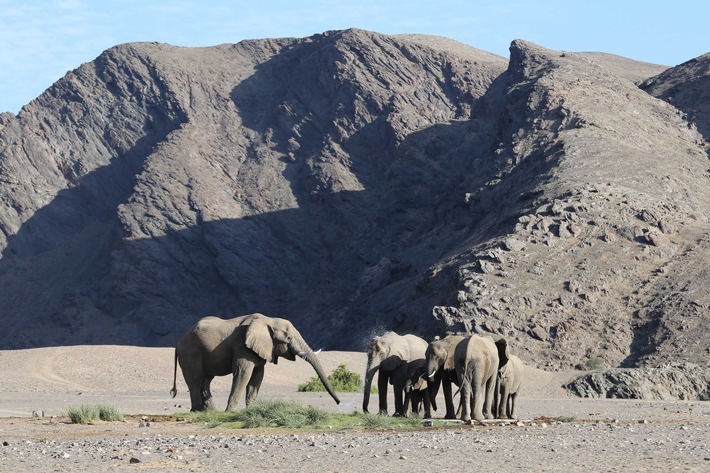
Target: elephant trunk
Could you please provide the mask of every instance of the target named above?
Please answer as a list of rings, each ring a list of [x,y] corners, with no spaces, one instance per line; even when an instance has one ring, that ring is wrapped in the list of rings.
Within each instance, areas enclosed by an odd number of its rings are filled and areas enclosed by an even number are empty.
[[[321,364],[316,355],[302,338],[297,338],[292,341],[290,347],[295,353],[309,363],[314,369],[328,392],[338,405],[340,401],[336,393],[330,383]]]
[[[372,366],[372,360],[368,364],[364,383],[363,402],[362,408],[364,413],[367,413],[369,404],[370,396],[372,381],[379,368],[379,365]]]

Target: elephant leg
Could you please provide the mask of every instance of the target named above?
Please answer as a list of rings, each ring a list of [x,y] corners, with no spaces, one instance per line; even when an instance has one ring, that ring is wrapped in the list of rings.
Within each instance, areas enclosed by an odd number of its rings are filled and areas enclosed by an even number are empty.
[[[403,398],[405,381],[406,371],[407,370],[403,370],[402,373],[395,373],[393,376],[393,385],[395,408],[395,416],[406,416],[404,409],[404,405]]]
[[[517,408],[517,393],[512,393],[510,396],[510,407],[508,413],[509,417],[512,419],[518,419]]]
[[[413,412],[413,406],[412,393],[413,392],[409,391],[404,393],[404,407],[405,417],[409,417],[410,413]]]
[[[239,399],[244,393],[253,371],[254,367],[253,363],[246,361],[241,361],[236,364],[233,375],[232,385],[226,410],[231,412],[236,411]]]
[[[483,397],[483,415],[488,419],[492,419],[496,416],[493,407],[493,403],[495,396],[496,380],[495,371],[494,374],[490,375],[480,387],[486,390],[481,393]]]
[[[472,397],[471,407],[473,420],[482,421],[484,418],[484,404],[489,400],[489,410],[488,415],[490,415],[490,403],[492,403],[492,398],[486,401],[486,393],[485,384],[481,370],[474,370],[470,384],[470,388]]]
[[[389,378],[389,373],[384,373],[381,368],[378,377],[378,385],[379,407],[379,413],[383,415],[387,415],[388,409],[388,405],[387,394]]]
[[[255,366],[252,375],[246,389],[246,398],[245,402],[247,407],[257,396],[264,376],[264,366]]]
[[[421,415],[422,404],[421,395],[419,391],[418,391],[413,394],[412,401],[412,414]]]
[[[201,397],[205,410],[214,410],[214,404],[210,388],[211,382],[214,378],[213,376],[206,376],[202,382],[201,389]]]
[[[424,414],[424,418],[426,419],[430,419],[431,417],[431,403],[430,394],[428,390],[428,389],[425,390],[421,392],[423,392]]]
[[[509,396],[508,387],[504,384],[502,384],[500,390],[500,398],[497,412],[498,418],[505,419],[509,418],[509,411],[508,407],[509,401]]]
[[[189,390],[191,402],[191,412],[197,412],[206,410],[203,394],[203,387],[205,378],[203,372],[196,373],[192,373],[182,368],[184,378]]]
[[[470,381],[464,380],[462,383],[460,393],[460,400],[461,420],[470,423],[471,419],[471,415],[470,411],[471,407],[471,399],[472,395],[471,390],[471,385]]]
[[[457,412],[454,406],[453,401],[452,387],[450,382],[444,380],[443,385],[444,395],[445,399],[446,409],[445,419],[456,419]]]

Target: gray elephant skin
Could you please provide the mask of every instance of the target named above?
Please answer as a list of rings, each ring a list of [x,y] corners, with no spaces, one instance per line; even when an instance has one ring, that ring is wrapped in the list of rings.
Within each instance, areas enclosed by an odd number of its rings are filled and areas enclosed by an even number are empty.
[[[407,371],[407,378],[405,382],[404,393],[404,410],[406,415],[413,414],[422,415],[426,419],[431,418],[431,410],[437,410],[436,399],[436,391],[432,392],[434,388],[428,381],[426,375],[426,360],[422,358],[413,361],[408,364]]]
[[[470,335],[472,336],[452,336],[430,343],[427,349],[427,374],[430,379],[435,377],[440,369],[442,375],[450,376],[453,354],[453,365],[461,394],[460,407],[461,419],[467,422],[471,421],[472,415],[474,420],[481,421],[485,418],[491,419],[495,416],[492,409],[497,385],[497,374],[499,362],[498,350],[492,338],[488,336]],[[447,406],[447,417],[453,409],[452,396],[447,394],[446,385],[450,393],[450,383],[444,383]]]
[[[388,332],[381,336],[374,337],[370,342],[367,352],[367,362],[363,402],[363,412],[367,413],[369,404],[371,386],[374,375],[378,373],[379,414],[387,415],[388,411],[387,391],[389,383],[393,386],[395,406],[395,415],[405,416],[403,397],[407,373],[408,362],[418,359],[423,359],[428,344],[421,338],[411,334],[399,335],[394,332]]]
[[[461,419],[469,423],[472,419],[481,422],[484,418],[491,419],[495,416],[492,408],[495,396],[499,363],[498,350],[492,337],[473,335],[466,341],[458,345],[455,356],[455,365],[457,374],[461,387],[461,404],[462,410]]]
[[[263,379],[266,361],[277,364],[279,357],[294,361],[297,355],[310,363],[336,403],[340,402],[316,356],[290,321],[257,313],[228,319],[210,316],[202,318],[183,335],[178,342],[175,351],[174,383],[171,393],[174,398],[177,392],[176,385],[177,367],[179,363],[191,396],[191,411],[202,411],[215,408],[209,386],[214,377],[232,374],[233,378],[226,411],[236,411],[239,398],[246,392],[246,405],[256,399]]]
[[[524,375],[524,365],[520,358],[510,353],[510,348],[506,339],[503,338],[495,342],[498,350],[499,358],[498,381],[499,386],[496,391],[498,399],[496,403],[497,417],[503,419],[518,419],[518,413],[517,397],[520,391]]]
[[[454,408],[453,397],[452,384],[460,385],[456,372],[455,365],[455,353],[457,346],[468,338],[467,336],[457,335],[450,335],[442,339],[435,340],[428,345],[425,355],[426,361],[426,375],[429,383],[432,388],[433,397],[437,396],[439,385],[443,387],[446,408],[445,419],[456,419],[460,413]]]

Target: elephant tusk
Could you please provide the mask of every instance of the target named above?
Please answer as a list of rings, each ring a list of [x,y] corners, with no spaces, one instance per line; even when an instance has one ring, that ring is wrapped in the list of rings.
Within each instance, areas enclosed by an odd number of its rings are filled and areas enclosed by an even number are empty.
[[[320,350],[314,352],[312,351],[299,351],[297,354],[298,356],[303,358],[304,357],[309,354],[311,354],[316,355],[322,351],[322,349],[318,349]]]
[[[428,379],[434,378],[435,374],[436,373],[432,373],[426,377],[430,378]]]

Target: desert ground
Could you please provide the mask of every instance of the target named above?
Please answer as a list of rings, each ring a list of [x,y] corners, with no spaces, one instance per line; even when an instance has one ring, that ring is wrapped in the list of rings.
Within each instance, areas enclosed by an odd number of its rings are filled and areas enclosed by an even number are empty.
[[[442,471],[551,472],[629,472],[710,471],[710,403],[697,401],[667,401],[582,399],[568,396],[560,386],[578,373],[527,370],[525,388],[520,398],[520,422],[498,422],[468,426],[453,421],[448,427],[425,427],[404,431],[306,431],[236,430],[176,420],[173,415],[189,411],[189,394],[178,369],[178,396],[173,399],[169,394],[173,379],[173,350],[169,348],[145,348],[121,346],[76,346],[0,352],[0,472],[127,471],[303,471],[316,472],[407,471],[424,468]],[[286,399],[316,405],[335,412],[352,412],[361,408],[362,393],[342,394],[339,406],[325,393],[297,393],[297,386],[315,375],[307,362],[282,360],[278,365],[268,365],[260,394],[261,399]],[[90,425],[70,424],[65,416],[67,407],[99,402],[116,406],[127,416],[124,422],[100,422]],[[341,364],[362,374],[366,355],[359,352],[322,352],[319,356],[328,373]],[[224,406],[231,381],[226,377],[214,380],[213,391],[219,405]],[[377,398],[371,398],[372,411],[376,409]]]

